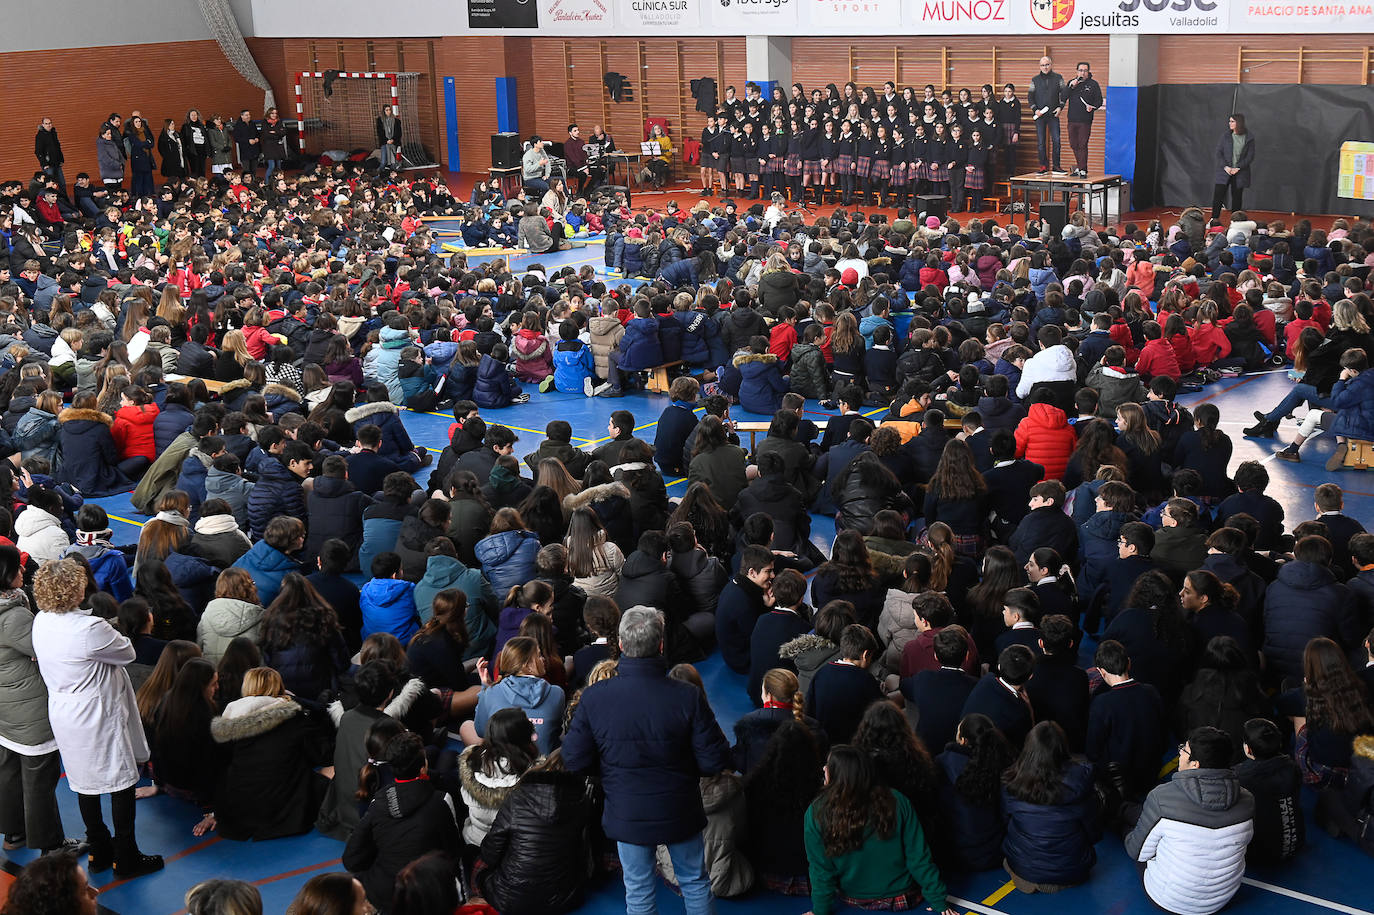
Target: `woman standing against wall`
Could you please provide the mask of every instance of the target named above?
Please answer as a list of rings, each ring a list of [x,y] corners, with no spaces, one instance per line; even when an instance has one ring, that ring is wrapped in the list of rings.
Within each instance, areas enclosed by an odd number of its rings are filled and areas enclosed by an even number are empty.
[[[1251,185],[1251,167],[1255,153],[1254,137],[1248,131],[1244,114],[1234,113],[1229,118],[1227,131],[1218,142],[1215,152],[1216,165],[1215,184],[1212,205],[1212,220],[1218,219],[1228,186],[1230,190],[1232,212],[1242,209],[1243,191]]]

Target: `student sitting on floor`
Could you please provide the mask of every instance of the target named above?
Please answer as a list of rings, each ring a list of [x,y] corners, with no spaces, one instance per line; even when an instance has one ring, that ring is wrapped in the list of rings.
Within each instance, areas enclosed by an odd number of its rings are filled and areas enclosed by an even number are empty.
[[[483,355],[478,370],[472,398],[481,409],[496,409],[529,402],[529,395],[521,391],[507,364],[508,350],[504,344],[498,343],[492,349],[490,354]]]

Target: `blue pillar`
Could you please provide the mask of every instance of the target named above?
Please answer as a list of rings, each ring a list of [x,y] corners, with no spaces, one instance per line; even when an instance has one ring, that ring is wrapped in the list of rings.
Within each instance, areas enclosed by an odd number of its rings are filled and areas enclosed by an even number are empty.
[[[445,77],[444,82],[444,96],[447,146],[447,156],[448,170],[454,172],[461,171],[459,144],[458,124],[455,77]]]
[[[497,77],[495,81],[496,89],[497,117],[497,132],[519,133],[518,112],[518,101],[515,77]]]
[[[1140,89],[1135,86],[1109,86],[1104,89],[1105,108],[1104,167],[1107,174],[1119,174],[1123,181],[1131,182],[1133,199],[1135,195],[1135,177],[1137,161],[1137,139],[1141,134],[1138,122],[1139,100]]]
[[[759,85],[762,93],[762,96],[766,104],[771,101],[773,87],[778,84],[778,80],[755,79],[751,81]],[[768,113],[764,110],[764,114]]]

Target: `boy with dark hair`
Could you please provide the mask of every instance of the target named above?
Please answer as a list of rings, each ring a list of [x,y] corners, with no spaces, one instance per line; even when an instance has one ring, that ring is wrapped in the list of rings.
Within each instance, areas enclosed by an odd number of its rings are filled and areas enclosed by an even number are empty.
[[[775,601],[771,588],[775,575],[775,560],[773,552],[765,546],[751,545],[742,550],[739,571],[721,592],[715,615],[716,640],[723,659],[729,668],[741,674],[748,672],[750,661],[750,638],[757,619],[774,606]]]
[[[403,579],[402,559],[396,552],[381,552],[373,558],[370,569],[372,577],[360,590],[360,605],[362,623],[360,634],[363,639],[376,632],[385,632],[396,636],[405,646],[419,629],[420,623],[413,595],[415,584]]]
[[[1058,722],[1064,730],[1070,748],[1074,753],[1082,752],[1088,724],[1090,692],[1088,674],[1077,665],[1078,626],[1077,622],[1062,614],[1051,614],[1042,619],[1040,625],[1039,655],[1034,673],[1025,688],[1037,721],[1050,720]]]
[[[1255,797],[1254,835],[1247,849],[1247,862],[1272,868],[1290,862],[1305,844],[1305,819],[1300,806],[1302,771],[1298,764],[1286,751],[1286,743],[1276,724],[1264,718],[1252,718],[1244,724],[1243,750],[1246,758],[1234,768],[1240,785]]]
[[[302,557],[303,562],[313,563],[325,541],[332,538],[342,539],[356,553],[360,548],[363,540],[362,517],[365,510],[373,501],[370,494],[359,491],[349,479],[349,464],[342,455],[329,455],[322,463],[322,473],[315,481],[306,497],[306,505],[309,519],[307,540]],[[357,567],[354,561],[352,569]]]
[[[770,669],[781,667],[795,671],[795,663],[790,659],[781,659],[778,649],[784,644],[812,630],[808,610],[803,601],[807,586],[806,579],[796,570],[786,569],[776,575],[772,584],[774,603],[772,609],[757,619],[750,640],[750,660],[746,692],[756,708],[762,707],[764,702],[761,689],[764,676]]]
[[[1339,484],[1327,482],[1318,486],[1314,492],[1314,506],[1317,512],[1317,520],[1325,523],[1328,529],[1333,550],[1333,565],[1343,579],[1349,579],[1355,572],[1351,555],[1350,542],[1356,535],[1365,533],[1365,529],[1359,521],[1343,513],[1343,492]]]
[[[999,656],[996,669],[983,676],[972,690],[961,711],[960,720],[974,713],[987,715],[1002,733],[1014,750],[1019,750],[1032,726],[1032,711],[1024,687],[1032,676],[1036,663],[1034,654],[1025,645],[1008,646]]]
[[[1246,461],[1241,463],[1234,473],[1234,481],[1238,491],[1222,501],[1217,511],[1217,522],[1224,525],[1233,515],[1243,512],[1258,520],[1261,528],[1253,548],[1262,551],[1278,550],[1283,535],[1284,509],[1278,501],[1264,493],[1271,479],[1264,465],[1257,461]]]
[[[1110,639],[1100,642],[1093,660],[1107,688],[1096,693],[1090,704],[1085,749],[1087,756],[1097,770],[1098,778],[1113,785],[1123,801],[1140,801],[1159,780],[1159,763],[1164,750],[1166,730],[1162,700],[1153,685],[1136,681],[1130,674],[1130,657],[1121,642]]]
[[[77,553],[86,559],[97,587],[121,602],[132,596],[133,590],[124,553],[110,545],[111,532],[107,513],[100,505],[84,504],[75,514],[77,528],[75,542],[62,553],[63,558]]]
[[[1002,620],[1007,628],[996,637],[994,648],[999,657],[1005,649],[1015,644],[1023,645],[1038,655],[1041,651],[1041,633],[1037,625],[1040,618],[1040,602],[1035,593],[1029,588],[1022,587],[1009,590],[1003,597]]]
[[[858,624],[850,624],[841,632],[837,657],[817,670],[811,681],[805,697],[805,707],[820,724],[833,744],[850,743],[868,705],[884,699],[880,685],[867,669],[879,652],[877,640],[867,628]]]
[[[942,747],[954,740],[960,718],[960,712],[978,680],[962,669],[969,653],[967,632],[958,624],[950,624],[939,630],[934,637],[933,646],[938,668],[920,671],[900,681],[900,690],[905,702],[917,711],[916,732],[926,747]]]
[[[1024,494],[1032,490],[1044,477],[1044,467],[1023,458],[1017,458],[1015,436],[1011,429],[999,428],[990,434],[989,443],[992,465],[984,474],[992,516],[991,525],[998,540],[1004,542],[1031,510]]]
[[[540,442],[538,449],[525,457],[524,461],[531,471],[537,475],[540,462],[548,457],[559,460],[573,477],[580,479],[592,457],[589,453],[571,445],[572,427],[567,421],[555,419],[546,424],[546,438]]]
[[[1078,531],[1071,518],[1065,514],[1063,507],[1066,497],[1064,486],[1059,480],[1046,480],[1031,486],[1027,512],[1007,540],[1008,545],[1016,554],[1019,562],[1024,565],[1034,550],[1042,546],[1053,547],[1063,558],[1074,557],[1078,552]]]
[[[344,455],[348,475],[357,490],[369,495],[380,491],[383,481],[389,474],[404,470],[397,462],[379,453],[382,440],[381,428],[373,424],[367,424],[358,428],[356,434],[356,449]]]

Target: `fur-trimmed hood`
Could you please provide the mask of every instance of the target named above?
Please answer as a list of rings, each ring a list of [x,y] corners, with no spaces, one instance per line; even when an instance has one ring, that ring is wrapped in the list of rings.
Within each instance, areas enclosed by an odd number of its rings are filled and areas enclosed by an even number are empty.
[[[624,499],[629,499],[631,494],[627,486],[619,481],[593,486],[580,492],[568,494],[563,500],[563,507],[565,511],[572,512],[579,508],[587,507],[596,502],[618,497]]]
[[[1355,738],[1353,742],[1353,756],[1359,758],[1367,760],[1374,761],[1374,735],[1366,735]]]
[[[301,713],[302,707],[293,699],[282,697],[249,696],[233,701],[227,706],[223,715],[213,718],[210,725],[212,738],[218,743],[229,743],[262,735],[268,732]]]
[[[107,426],[111,426],[113,421],[112,417],[98,410],[86,409],[67,408],[60,413],[58,417],[59,422],[78,421],[82,420],[101,423]]]
[[[778,359],[776,355],[769,353],[760,354],[746,353],[734,357],[733,364],[737,367],[750,363],[767,363],[765,364],[777,363]]]
[[[834,651],[839,647],[829,640],[815,633],[809,633],[793,639],[783,644],[778,650],[779,657],[785,659],[794,659],[807,652],[815,650]]]
[[[493,810],[499,809],[518,782],[518,777],[507,774],[496,776],[489,776],[473,769],[471,747],[458,758],[458,773],[461,786],[480,806]],[[507,781],[511,782],[507,786],[499,783]]]
[[[345,412],[345,420],[351,424],[371,416],[386,413],[398,414],[400,407],[387,401],[376,402],[364,404],[351,408]]]
[[[416,700],[428,690],[422,680],[418,678],[412,678],[396,695],[383,711],[387,715],[399,720],[408,713]],[[327,709],[333,723],[337,727],[345,711],[341,701],[336,699],[329,705]],[[355,662],[359,659],[355,656]]]
[[[250,388],[250,383],[248,379],[239,379],[223,384],[219,391],[219,395],[222,400],[240,391]]]
[[[265,398],[275,396],[297,403],[301,403],[303,399],[299,391],[290,386],[274,382],[265,385],[262,393]]]

